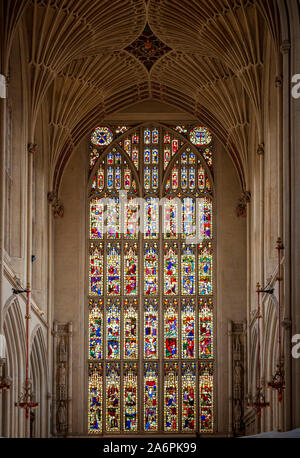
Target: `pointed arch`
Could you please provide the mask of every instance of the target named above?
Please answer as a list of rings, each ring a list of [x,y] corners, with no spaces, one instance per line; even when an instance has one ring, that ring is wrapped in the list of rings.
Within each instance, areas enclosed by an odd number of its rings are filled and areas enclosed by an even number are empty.
[[[10,390],[3,395],[3,414],[4,418],[3,425],[3,435],[6,437],[24,437],[25,429],[24,413],[15,407],[15,404],[18,400],[19,396],[23,389],[23,385],[25,378],[26,342],[24,321],[18,299],[15,298],[5,305],[6,307],[3,324],[3,330],[6,341],[7,349],[7,374],[12,380],[12,386]]]
[[[48,411],[47,405],[48,401],[47,397],[48,395],[48,385],[49,381],[46,348],[43,332],[41,326],[37,325],[34,330],[31,337],[30,354],[30,362],[31,372],[30,376],[32,380],[33,388],[35,395],[35,399],[39,407],[32,412],[31,423],[31,437],[47,437],[48,424],[42,412]]]

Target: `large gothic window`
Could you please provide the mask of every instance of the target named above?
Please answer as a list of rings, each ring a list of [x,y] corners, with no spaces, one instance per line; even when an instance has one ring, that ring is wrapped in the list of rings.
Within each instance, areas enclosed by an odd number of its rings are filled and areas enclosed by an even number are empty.
[[[178,433],[213,432],[214,424],[214,277],[213,273],[215,240],[213,225],[213,138],[208,128],[195,126],[168,126],[147,124],[140,126],[107,126],[95,128],[90,138],[89,231],[89,380],[88,427],[89,433]]]

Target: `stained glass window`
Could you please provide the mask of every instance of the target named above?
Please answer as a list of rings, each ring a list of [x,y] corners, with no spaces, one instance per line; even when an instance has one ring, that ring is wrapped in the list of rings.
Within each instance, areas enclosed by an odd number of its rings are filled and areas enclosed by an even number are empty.
[[[89,172],[89,220],[88,224],[89,250],[88,327],[87,340],[89,365],[88,380],[88,434],[149,434],[212,433],[214,429],[214,365],[215,361],[214,330],[215,236],[214,221],[214,143],[212,134],[208,128],[191,125],[166,126],[148,123],[140,126],[105,126],[95,129],[90,137],[89,154],[87,165]]]

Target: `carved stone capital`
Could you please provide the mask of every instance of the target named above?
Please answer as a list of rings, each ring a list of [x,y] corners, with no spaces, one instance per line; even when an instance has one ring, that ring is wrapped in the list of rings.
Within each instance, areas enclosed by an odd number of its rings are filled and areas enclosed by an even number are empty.
[[[251,192],[249,191],[244,191],[239,201],[237,208],[237,216],[240,217],[246,217],[247,215],[247,203],[248,205],[251,201]]]
[[[264,143],[260,143],[262,144],[259,144],[257,150],[257,154],[260,155],[260,156],[265,154],[265,147]]]
[[[58,198],[56,191],[50,191],[49,193],[48,191],[47,198],[49,203],[52,204],[52,208],[54,216],[59,217],[63,217],[64,213],[64,207],[62,203]]]
[[[29,143],[28,146],[28,152],[31,154],[36,154],[37,152],[37,144],[31,143]]]

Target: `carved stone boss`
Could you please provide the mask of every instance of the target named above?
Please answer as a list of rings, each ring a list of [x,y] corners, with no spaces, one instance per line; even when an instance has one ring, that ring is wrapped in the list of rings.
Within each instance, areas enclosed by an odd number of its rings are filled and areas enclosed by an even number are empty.
[[[53,412],[54,434],[58,436],[66,436],[72,434],[72,323],[62,323],[54,322],[54,381]]]

